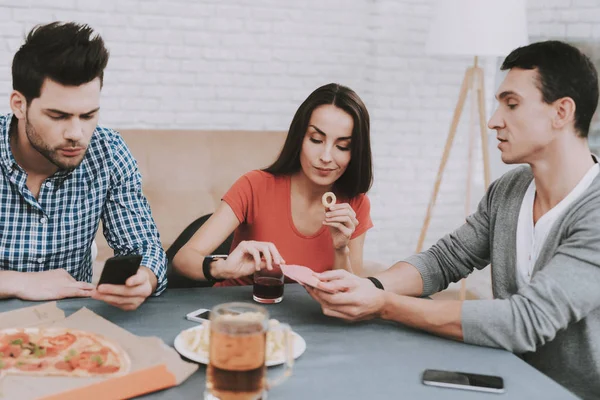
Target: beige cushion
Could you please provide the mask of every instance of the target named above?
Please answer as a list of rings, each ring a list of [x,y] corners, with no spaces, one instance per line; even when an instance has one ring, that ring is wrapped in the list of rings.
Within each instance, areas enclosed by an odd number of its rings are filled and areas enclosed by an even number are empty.
[[[239,177],[250,170],[263,168],[269,165],[276,159],[285,140],[286,132],[276,131],[188,131],[166,130],[122,130],[121,134],[137,161],[143,180],[143,191],[149,202],[160,234],[163,246],[166,250],[186,226],[198,217],[213,212],[219,203],[222,196]],[[114,254],[106,243],[100,227],[96,239],[98,246],[98,260],[102,262]]]

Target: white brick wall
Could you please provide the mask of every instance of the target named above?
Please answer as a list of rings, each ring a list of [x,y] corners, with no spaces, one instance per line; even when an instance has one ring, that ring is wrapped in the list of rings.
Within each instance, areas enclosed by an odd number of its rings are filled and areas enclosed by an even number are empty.
[[[528,0],[528,14],[529,32],[531,37],[536,38],[573,39],[582,39],[591,40],[600,38],[600,0]]]
[[[111,52],[103,94],[101,123],[120,128],[286,129],[298,105],[316,86],[333,81],[350,86],[364,99],[372,114],[372,134],[376,182],[371,193],[373,218],[376,226],[367,236],[365,257],[387,263],[414,252],[464,71],[472,62],[470,58],[432,57],[423,54],[431,12],[430,0],[307,0],[303,1],[263,0],[195,1],[139,0],[0,0],[0,98],[8,99],[10,88],[10,62],[24,35],[34,24],[56,20],[74,20],[88,23],[102,34]],[[528,0],[530,31],[533,36],[599,38],[600,0]],[[430,244],[463,221],[466,179],[467,135],[465,114],[451,154],[426,243]],[[493,106],[496,60],[481,60],[487,72],[488,117]],[[478,159],[472,197],[477,200],[483,193],[480,153]],[[493,153],[494,165],[498,165],[497,153]],[[5,102],[0,112],[9,110]]]

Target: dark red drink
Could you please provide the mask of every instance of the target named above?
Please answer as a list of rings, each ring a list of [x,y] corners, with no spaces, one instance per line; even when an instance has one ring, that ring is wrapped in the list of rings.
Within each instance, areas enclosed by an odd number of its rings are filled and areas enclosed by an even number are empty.
[[[283,299],[284,286],[283,279],[276,277],[270,277],[266,276],[256,277],[254,279],[253,296],[254,300],[261,303],[278,303]]]

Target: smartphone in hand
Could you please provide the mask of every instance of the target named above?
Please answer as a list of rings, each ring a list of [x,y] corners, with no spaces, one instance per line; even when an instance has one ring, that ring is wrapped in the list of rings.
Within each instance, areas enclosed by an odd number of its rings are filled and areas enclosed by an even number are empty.
[[[117,256],[109,258],[105,263],[98,285],[105,284],[125,285],[126,280],[137,273],[143,257],[139,255],[127,255],[125,256]]]

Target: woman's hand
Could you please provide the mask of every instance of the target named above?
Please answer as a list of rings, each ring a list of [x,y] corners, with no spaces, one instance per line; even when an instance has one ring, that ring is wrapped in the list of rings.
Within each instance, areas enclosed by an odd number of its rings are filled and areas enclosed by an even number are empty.
[[[333,241],[334,249],[339,250],[345,248],[348,244],[351,238],[351,237],[359,223],[356,217],[356,213],[348,203],[332,204],[326,211],[324,223],[322,224],[329,226]]]
[[[271,270],[275,264],[277,266],[285,263],[282,257],[274,244],[270,242],[248,241],[242,241],[223,262],[218,263],[218,269],[213,276],[227,279],[238,278],[251,275],[256,271],[266,268]]]

